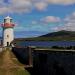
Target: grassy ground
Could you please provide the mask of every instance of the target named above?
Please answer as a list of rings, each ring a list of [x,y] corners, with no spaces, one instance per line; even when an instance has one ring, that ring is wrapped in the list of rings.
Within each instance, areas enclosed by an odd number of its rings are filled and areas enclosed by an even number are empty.
[[[75,41],[75,37],[37,37],[35,38],[27,38],[17,39],[12,42],[14,43],[18,43],[26,41]]]
[[[8,49],[6,50],[1,52],[0,55],[0,75],[29,75],[29,72],[28,74],[27,70],[24,69],[24,65],[21,64],[16,58],[12,52]],[[14,62],[15,61],[17,62]]]

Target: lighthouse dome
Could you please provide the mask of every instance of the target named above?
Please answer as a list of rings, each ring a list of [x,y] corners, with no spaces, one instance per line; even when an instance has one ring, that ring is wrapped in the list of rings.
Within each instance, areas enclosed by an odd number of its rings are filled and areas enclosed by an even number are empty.
[[[8,16],[6,17],[4,18],[6,19],[12,19],[12,18]]]
[[[14,26],[14,24],[12,22],[12,18],[8,16],[4,18],[4,23],[2,25],[3,28],[13,28]]]

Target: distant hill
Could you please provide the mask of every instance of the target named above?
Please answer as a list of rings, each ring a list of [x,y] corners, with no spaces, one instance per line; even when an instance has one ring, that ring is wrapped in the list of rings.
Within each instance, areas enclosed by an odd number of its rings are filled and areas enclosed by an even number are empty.
[[[65,40],[69,40],[74,41],[75,39],[75,31],[67,31],[64,30],[56,32],[45,34],[47,35],[43,35],[39,37],[37,37],[43,39],[44,37],[44,40],[48,40],[52,41],[50,40],[54,41]]]
[[[39,36],[42,37],[60,37],[58,36],[64,37],[62,36],[67,37],[75,37],[75,31],[67,31],[63,30],[61,31],[50,33],[49,33],[45,35]]]
[[[64,30],[56,32],[46,34],[38,37],[30,38],[20,38],[15,40],[22,40],[25,41],[23,40],[28,41],[57,41],[64,40],[75,41],[75,31],[67,31]]]

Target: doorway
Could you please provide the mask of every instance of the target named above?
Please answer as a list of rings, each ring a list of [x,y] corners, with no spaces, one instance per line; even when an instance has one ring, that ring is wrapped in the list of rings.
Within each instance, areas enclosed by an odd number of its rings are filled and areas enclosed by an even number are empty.
[[[7,46],[9,46],[9,42],[7,42]]]

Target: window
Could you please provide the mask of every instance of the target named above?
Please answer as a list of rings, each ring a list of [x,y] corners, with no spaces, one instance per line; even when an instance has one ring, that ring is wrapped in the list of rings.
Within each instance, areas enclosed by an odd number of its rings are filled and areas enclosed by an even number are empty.
[[[10,22],[12,22],[12,19],[10,19]]]
[[[9,38],[9,35],[7,35],[7,38]]]
[[[6,19],[4,19],[4,24],[6,21]]]

